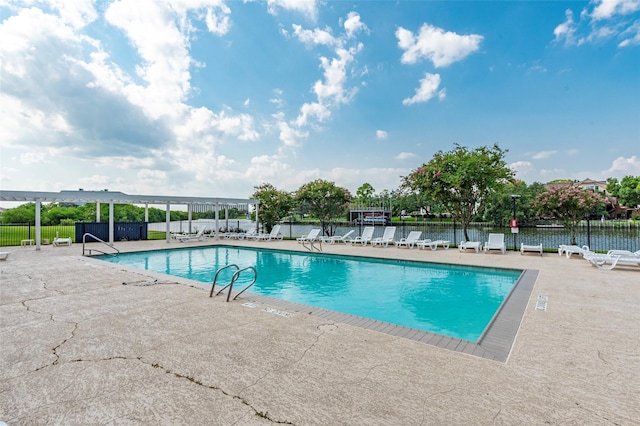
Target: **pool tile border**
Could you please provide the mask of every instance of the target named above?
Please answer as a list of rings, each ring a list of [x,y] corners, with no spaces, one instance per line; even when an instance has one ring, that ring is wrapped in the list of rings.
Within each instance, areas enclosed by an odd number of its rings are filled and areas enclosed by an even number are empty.
[[[526,269],[522,274],[477,343],[380,321],[301,304],[251,293],[244,293],[242,299],[265,304],[289,311],[311,315],[328,320],[415,341],[437,347],[505,363],[509,356],[532,292],[539,271]]]
[[[331,321],[350,325],[442,348],[505,363],[509,356],[532,292],[536,280],[539,274],[538,270],[525,269],[483,334],[477,343],[445,336],[433,333],[353,315],[255,294],[248,291],[243,294],[240,300],[258,302],[293,312],[308,314]],[[209,291],[211,287],[205,283],[151,271],[144,271],[144,275],[175,282]],[[123,265],[111,264],[122,269],[140,273],[139,269]],[[103,264],[106,262],[81,256],[80,259],[99,262]]]

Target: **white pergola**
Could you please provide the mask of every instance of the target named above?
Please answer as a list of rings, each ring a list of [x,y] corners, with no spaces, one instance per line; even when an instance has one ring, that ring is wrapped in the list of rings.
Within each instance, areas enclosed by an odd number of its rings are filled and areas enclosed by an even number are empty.
[[[194,205],[203,205],[212,206],[215,213],[216,233],[215,238],[218,239],[219,219],[219,210],[224,209],[227,213],[229,208],[234,207],[254,205],[256,210],[256,219],[258,215],[259,201],[254,199],[219,198],[180,196],[131,195],[115,191],[91,191],[79,190],[75,191],[65,190],[58,192],[21,191],[1,190],[0,195],[0,201],[23,202],[36,202],[35,215],[35,248],[39,251],[41,245],[40,228],[41,224],[40,213],[42,202],[89,203],[96,203],[96,222],[100,222],[100,204],[109,204],[109,243],[114,244],[114,221],[113,208],[114,204],[143,204],[145,208],[145,221],[148,221],[148,205],[166,205],[166,241],[170,243],[170,209],[172,205],[187,205],[189,223],[190,222]]]

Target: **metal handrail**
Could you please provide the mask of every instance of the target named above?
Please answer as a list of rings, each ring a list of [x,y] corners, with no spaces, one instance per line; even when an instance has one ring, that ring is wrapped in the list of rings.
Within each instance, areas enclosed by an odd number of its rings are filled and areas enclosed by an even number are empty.
[[[216,296],[222,293],[226,289],[228,288],[228,292],[226,301],[229,302],[232,291],[233,285],[237,280],[240,276],[243,271],[249,270],[253,270],[254,275],[253,280],[238,293],[234,296],[233,300],[234,300],[254,284],[257,280],[257,272],[255,268],[251,266],[246,267],[241,269],[236,264],[231,264],[223,267],[218,270],[215,275],[209,297],[212,297],[214,291],[218,276],[220,272],[226,269],[235,266],[236,270],[232,276],[230,282],[217,292]]]
[[[112,256],[116,256],[121,252],[117,248],[103,240],[94,235],[90,233],[84,233],[82,239],[82,255],[86,257],[86,251],[88,251],[88,255],[91,256],[92,250],[103,254]],[[106,245],[112,249],[116,251],[116,253],[111,253],[105,252],[101,250],[95,249],[85,249],[86,237],[89,236],[98,241]]]
[[[239,277],[242,272],[251,269],[254,273],[254,277],[252,282],[250,283],[238,293],[234,296],[233,300],[234,300],[254,284],[257,280],[257,270],[253,267],[252,266],[248,266],[248,267],[238,270],[234,275]],[[231,289],[230,287],[229,292],[227,298],[227,302],[229,301],[229,297],[231,293]]]
[[[218,276],[220,272],[226,269],[231,267],[235,267],[236,268],[236,272],[240,269],[237,265],[233,264],[231,264],[223,267],[219,269],[218,270],[215,275],[212,284],[212,286],[209,297],[212,297],[214,291]],[[228,287],[232,286],[234,280],[235,274],[234,272],[234,274],[231,281],[219,291],[216,293],[216,297],[218,295]]]

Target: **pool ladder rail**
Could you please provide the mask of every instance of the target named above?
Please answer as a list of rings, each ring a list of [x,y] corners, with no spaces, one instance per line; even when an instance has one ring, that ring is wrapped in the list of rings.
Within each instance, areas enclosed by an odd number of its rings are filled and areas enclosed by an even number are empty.
[[[226,289],[228,288],[228,292],[226,301],[229,303],[233,285],[243,272],[249,270],[253,271],[253,280],[238,293],[233,297],[233,301],[234,300],[249,288],[256,282],[257,278],[257,271],[254,267],[250,266],[241,269],[238,265],[234,264],[230,264],[220,268],[216,272],[212,285],[209,297],[212,297],[215,290],[216,283],[219,275],[222,271],[228,268],[235,268],[236,270],[232,276],[230,282],[221,289],[215,294],[216,296],[222,293]]]
[[[120,253],[118,249],[112,245],[90,233],[84,233],[82,239],[82,256],[91,256],[93,250],[101,254],[113,256],[117,256]],[[85,248],[86,238],[88,236],[101,243],[107,245],[110,249],[115,250],[115,253],[111,252],[106,252],[99,249]]]

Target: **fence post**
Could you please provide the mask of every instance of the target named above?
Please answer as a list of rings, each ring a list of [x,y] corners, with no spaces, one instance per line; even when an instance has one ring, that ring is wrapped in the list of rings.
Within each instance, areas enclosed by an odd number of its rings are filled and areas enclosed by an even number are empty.
[[[591,217],[587,216],[587,245],[590,249],[592,246],[591,247],[590,237],[590,218]]]
[[[457,245],[456,238],[456,221],[454,217],[453,220],[453,244],[454,246]]]
[[[32,239],[31,236],[31,223],[32,222],[28,221],[28,239]]]

